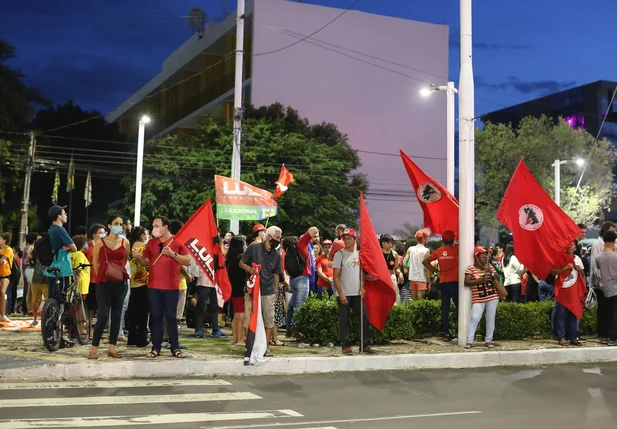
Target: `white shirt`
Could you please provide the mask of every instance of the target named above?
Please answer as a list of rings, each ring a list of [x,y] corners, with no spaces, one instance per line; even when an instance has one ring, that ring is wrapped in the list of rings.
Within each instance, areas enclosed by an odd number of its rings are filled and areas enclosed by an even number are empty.
[[[504,286],[516,285],[521,283],[521,276],[525,273],[525,268],[518,260],[514,254],[510,258],[508,266],[504,265],[503,270],[505,279],[504,282]]]
[[[427,282],[425,271],[425,266],[424,268],[423,262],[429,252],[429,249],[419,242],[416,246],[410,247],[408,251],[409,255],[409,281]]]

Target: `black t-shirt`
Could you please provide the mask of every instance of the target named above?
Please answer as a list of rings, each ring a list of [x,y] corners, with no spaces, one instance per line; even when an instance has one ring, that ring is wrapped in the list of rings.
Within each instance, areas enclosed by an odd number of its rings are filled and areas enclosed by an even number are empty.
[[[280,280],[283,276],[282,269],[281,256],[276,249],[272,248],[268,253],[265,248],[265,243],[256,243],[249,245],[241,260],[247,265],[250,266],[254,263],[261,265],[260,279],[261,293],[262,296],[268,296],[275,295],[278,285],[275,283],[274,274],[278,274]]]
[[[232,297],[243,297],[247,280],[247,272],[238,266],[242,258],[242,254],[238,254],[233,259],[227,258],[225,262],[229,279],[232,286]]]

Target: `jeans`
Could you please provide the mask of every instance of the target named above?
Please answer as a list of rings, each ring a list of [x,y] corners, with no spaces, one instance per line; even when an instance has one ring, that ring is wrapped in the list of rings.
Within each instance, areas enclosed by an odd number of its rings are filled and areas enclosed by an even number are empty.
[[[538,286],[538,290],[539,300],[542,302],[549,300],[554,300],[554,286],[549,284],[544,281],[540,281],[539,285]]]
[[[201,286],[197,286],[197,303],[195,311],[195,319],[194,323],[195,327],[195,331],[203,330],[203,323],[206,306],[207,304],[209,317],[213,333],[219,330],[220,328],[218,324],[218,315],[219,311],[216,288]]]
[[[152,335],[152,349],[160,352],[163,336],[163,323],[167,322],[167,326],[172,353],[179,349],[178,328],[176,318],[176,309],[179,296],[179,290],[168,290],[148,288],[148,297],[151,315],[150,319]]]
[[[495,325],[495,317],[496,311],[499,301],[498,299],[494,299],[484,303],[473,303],[467,338],[467,344],[473,344],[477,327],[481,319],[485,309],[486,309],[486,324],[485,343],[492,343]]]
[[[606,298],[602,290],[600,289],[595,289],[596,294],[598,303],[597,310],[597,333],[600,338],[609,338],[610,334],[610,327],[612,326],[614,318],[610,303],[609,298]]]
[[[333,294],[332,288],[322,287],[323,286],[318,286],[318,289],[317,294],[319,299],[321,299],[327,294],[328,297],[331,297]]]
[[[340,329],[340,340],[342,348],[351,346],[350,333],[350,310],[353,311],[354,315],[359,318],[361,310],[363,313],[363,345],[365,349],[370,345],[369,342],[371,331],[366,308],[360,296],[347,296],[348,303],[345,305],[340,304],[340,298],[337,298]],[[362,310],[360,308],[362,302]]]
[[[135,345],[139,347],[144,347],[148,344],[147,329],[148,316],[149,312],[148,295],[148,290],[147,286],[139,286],[141,287],[132,288],[129,295],[130,295],[129,302],[126,314],[126,326],[128,330],[128,345]]]
[[[63,277],[56,279],[52,277],[48,277],[48,284],[49,287],[48,292],[48,298],[52,298],[56,299],[59,303],[63,303],[65,300],[65,295],[67,290],[71,284],[71,277]],[[57,280],[60,283],[55,284]]]
[[[555,333],[560,340],[565,339],[571,341],[576,341],[577,337],[577,330],[578,320],[574,314],[560,303],[558,301],[555,303],[554,312],[555,316],[554,319]]]
[[[458,312],[458,282],[445,282],[440,284],[441,290],[441,324],[442,332],[445,336],[450,334],[449,316],[450,310],[450,301],[452,300]]]
[[[18,282],[10,282],[7,290],[6,313],[11,314],[15,313],[15,310],[17,298],[17,292]],[[24,296],[24,305],[25,303],[25,294]]]
[[[118,333],[118,338],[123,337],[124,337],[125,321],[125,316],[129,303],[131,291],[131,289],[128,282],[127,281],[127,286],[125,295],[123,301],[121,312],[120,323],[120,325]],[[111,325],[111,318],[110,320],[110,327]]]
[[[117,341],[123,302],[127,287],[126,281],[122,283],[103,283],[97,284],[96,291],[97,297],[97,301],[99,305],[97,320],[94,330],[92,344],[95,348],[99,346],[103,331],[111,313],[109,344],[115,345]]]
[[[291,279],[289,283],[292,296],[288,305],[288,309],[286,319],[286,333],[291,334],[293,330],[293,312],[307,299],[309,292],[309,276],[304,275]]]
[[[508,295],[506,299],[506,302],[511,302],[520,303],[521,301],[521,297],[522,287],[521,283],[516,283],[518,284],[512,284],[504,287],[508,291]]]

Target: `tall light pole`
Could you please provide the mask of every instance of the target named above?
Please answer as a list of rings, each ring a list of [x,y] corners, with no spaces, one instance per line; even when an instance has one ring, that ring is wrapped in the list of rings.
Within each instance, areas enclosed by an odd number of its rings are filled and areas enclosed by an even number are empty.
[[[562,160],[556,159],[552,165],[554,168],[554,202],[560,207],[560,169],[561,165],[568,164],[566,163],[571,162],[567,160]],[[581,158],[578,158],[571,161],[575,162],[580,168],[585,164],[585,160]]]
[[[455,110],[454,102],[455,95],[458,91],[455,87],[453,82],[448,82],[447,85],[432,85],[428,88],[422,90],[420,94],[424,96],[429,96],[432,92],[446,91],[447,109],[446,122],[447,120],[447,180],[446,187],[453,196],[455,192],[455,144],[454,140],[455,134]]]
[[[240,180],[241,174],[241,153],[240,155],[243,106],[242,107],[243,61],[245,10],[245,0],[237,0],[236,47],[235,77],[234,96],[234,133],[231,172],[232,178],[236,180]],[[230,230],[235,234],[239,233],[239,220],[230,220]]]
[[[145,115],[139,120],[138,141],[137,166],[136,177],[135,200],[135,207],[134,226],[140,226],[141,206],[142,180],[143,170],[144,143],[145,137],[145,125],[150,122],[150,118]]]
[[[474,151],[474,86],[472,56],[472,0],[460,0],[460,67],[459,90],[459,246],[459,294],[458,317],[458,337],[459,345],[465,345],[471,305],[471,290],[464,285],[465,269],[473,263],[474,232],[475,228],[474,205],[475,162]]]

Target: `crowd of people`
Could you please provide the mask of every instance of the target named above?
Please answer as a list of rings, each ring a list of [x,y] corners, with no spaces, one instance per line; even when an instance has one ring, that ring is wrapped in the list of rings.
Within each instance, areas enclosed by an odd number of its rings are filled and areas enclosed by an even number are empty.
[[[222,303],[216,287],[199,268],[183,244],[173,239],[184,223],[161,216],[153,218],[151,231],[139,226],[133,228],[128,218],[117,215],[110,216],[106,223],[79,228],[72,238],[63,226],[68,222],[65,207],[52,206],[48,212],[52,224],[47,233],[28,234],[23,251],[11,249],[11,233],[0,235],[0,322],[9,322],[14,283],[14,266],[23,266],[25,304],[23,311],[32,314],[31,326],[37,326],[42,299],[61,297],[74,279],[88,307],[91,324],[96,319],[88,358],[97,360],[104,333],[108,329],[108,357],[119,358],[118,343],[139,347],[151,347],[146,358],[155,359],[166,346],[176,358],[185,358],[178,336],[178,325],[185,316],[192,319],[195,337],[204,338],[204,326],[210,326],[213,339],[228,337],[219,327],[227,315],[231,317],[233,345],[244,346],[252,304],[247,289],[247,278],[254,273],[261,277],[261,309],[268,345],[266,356],[272,356],[271,346],[282,346],[277,330],[284,328],[287,340],[293,337],[294,315],[310,294],[337,298],[342,353],[352,355],[351,318],[364,313],[363,353],[375,353],[369,342],[371,329],[363,302],[364,288],[359,253],[359,237],[354,229],[339,224],[334,232],[335,240],[322,240],[317,227],[310,227],[301,237],[285,236],[279,227],[256,224],[249,238],[228,232],[219,238],[232,290],[230,302]],[[486,319],[485,347],[492,349],[497,305],[502,300],[521,304],[534,301],[556,300],[555,279],[564,273],[577,272],[598,298],[598,333],[604,344],[617,345],[617,262],[615,225],[608,222],[602,225],[599,238],[590,249],[584,249],[580,243],[586,236],[586,227],[580,224],[581,234],[564,252],[562,266],[554,267],[547,278],[539,279],[518,261],[513,244],[474,248],[474,264],[466,268],[464,283],[472,291],[472,307],[465,348],[473,347],[478,325],[483,315]],[[449,322],[450,307],[459,305],[459,271],[458,248],[455,232],[445,231],[441,236],[442,246],[432,251],[428,248],[431,232],[422,228],[406,243],[384,234],[379,238],[385,263],[390,273],[398,304],[422,299],[441,299],[441,328],[443,341],[455,341]],[[557,300],[552,317],[553,331],[560,344],[577,346],[586,340],[578,334],[578,317]],[[54,253],[53,262],[46,268],[37,257],[37,242],[48,239]],[[71,337],[63,339],[63,346],[73,345]],[[49,268],[59,268],[59,274],[50,274]],[[258,274],[252,264],[262,266]]]

